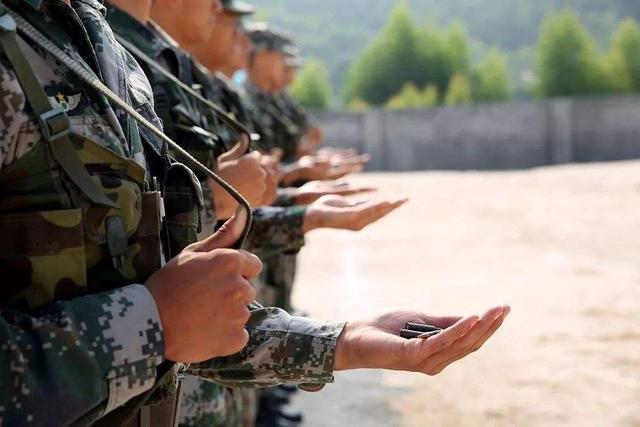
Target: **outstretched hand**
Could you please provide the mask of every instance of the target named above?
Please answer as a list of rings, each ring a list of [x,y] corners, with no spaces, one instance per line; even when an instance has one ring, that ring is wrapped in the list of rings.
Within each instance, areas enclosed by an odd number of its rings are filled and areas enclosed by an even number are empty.
[[[436,317],[417,312],[402,311],[389,313],[368,321],[351,322],[347,324],[338,342],[334,367],[336,371],[362,368],[383,369],[424,373],[428,375],[436,375],[443,371],[446,367],[476,351],[497,331],[511,310],[509,306],[491,308],[483,316],[453,317]],[[433,325],[445,329],[440,334],[426,338],[416,338],[408,340],[400,337],[399,332],[407,322]]]
[[[358,186],[353,186],[347,182],[343,181],[311,181],[298,188],[296,192],[295,199],[296,204],[303,205],[313,203],[321,197],[328,195],[347,196],[364,193],[376,191],[376,187]]]
[[[371,224],[379,220],[406,203],[408,199],[401,199],[392,201],[386,200],[368,200],[357,202],[353,202],[343,197],[334,195],[330,195],[322,197],[315,202],[308,206],[304,219],[303,230],[306,232],[319,228],[329,228],[359,231]]]

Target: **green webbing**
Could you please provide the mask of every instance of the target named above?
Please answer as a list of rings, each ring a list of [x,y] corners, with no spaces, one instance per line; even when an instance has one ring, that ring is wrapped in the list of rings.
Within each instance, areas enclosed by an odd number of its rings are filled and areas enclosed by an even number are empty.
[[[79,158],[68,135],[69,125],[69,119],[64,111],[52,108],[47,97],[30,64],[17,43],[16,26],[15,22],[8,12],[5,6],[0,3],[0,51],[3,51],[12,66],[29,104],[39,121],[42,133],[50,148],[52,155],[70,179],[89,200],[96,204],[113,208],[117,208],[116,204],[99,189],[89,175],[86,168]]]
[[[123,100],[106,86],[102,82],[96,75],[83,64],[77,62],[19,15],[9,9],[8,12],[15,21],[17,27],[24,36],[45,50],[67,67],[72,72],[88,85],[118,106],[141,125],[163,141],[178,154],[189,167],[200,171],[219,185],[235,199],[247,213],[247,223],[242,235],[233,248],[240,249],[246,240],[253,224],[252,207],[240,193],[224,180],[196,159],[179,145],[166,135],[151,122]]]

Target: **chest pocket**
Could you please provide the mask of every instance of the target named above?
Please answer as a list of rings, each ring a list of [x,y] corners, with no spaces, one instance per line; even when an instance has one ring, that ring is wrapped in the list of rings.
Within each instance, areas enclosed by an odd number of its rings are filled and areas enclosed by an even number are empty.
[[[92,204],[64,179],[64,174],[52,162],[44,143],[0,173],[0,190],[3,194],[0,219],[0,234],[2,241],[0,248],[0,270],[3,276],[0,292],[1,300],[16,308],[35,308],[54,300],[67,299],[90,293],[98,292],[145,280],[161,266],[160,237],[160,194],[156,192],[142,193],[146,171],[140,165],[93,142],[76,136],[71,136],[75,151],[89,173],[90,178],[117,207],[108,207]]]

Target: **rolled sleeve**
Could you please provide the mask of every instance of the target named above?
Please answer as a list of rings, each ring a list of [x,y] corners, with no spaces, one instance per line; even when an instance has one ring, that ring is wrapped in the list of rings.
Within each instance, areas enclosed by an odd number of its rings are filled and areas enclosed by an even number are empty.
[[[191,373],[205,379],[213,381],[229,387],[267,387],[285,383],[298,384],[305,390],[318,390],[325,384],[334,382],[333,374],[337,341],[344,327],[344,322],[328,322],[299,317],[293,317],[284,311],[276,308],[261,308],[253,311],[247,329],[250,335],[250,341],[246,348],[238,354],[229,357],[213,359],[206,362],[191,366]]]

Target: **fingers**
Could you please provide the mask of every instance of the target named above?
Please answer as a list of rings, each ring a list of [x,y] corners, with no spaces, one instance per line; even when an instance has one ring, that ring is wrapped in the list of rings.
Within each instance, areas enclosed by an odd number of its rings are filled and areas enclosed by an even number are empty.
[[[452,358],[435,367],[434,369],[435,373],[442,372],[446,367],[455,362],[463,358],[480,349],[488,339],[492,337],[497,330],[501,327],[504,322],[510,311],[510,307],[506,307],[505,311],[503,313],[499,318],[494,321],[489,330],[484,333],[470,348],[468,348],[456,355]]]
[[[408,201],[407,199],[403,199],[399,200],[393,201],[372,202],[363,204],[356,209],[359,217],[358,225],[363,228],[381,219],[400,207]]]
[[[347,196],[366,193],[373,192],[377,191],[377,188],[373,187],[345,187],[341,188],[333,189],[332,194],[343,196]]]
[[[275,158],[278,162],[280,162],[284,156],[284,150],[283,150],[280,148],[275,148],[271,150],[271,156]]]
[[[452,345],[471,330],[481,319],[477,316],[468,316],[457,321],[454,325],[435,336],[425,339],[417,338],[409,341],[412,345],[416,346],[419,351],[425,356],[432,357],[436,354],[446,349]]]
[[[459,337],[455,342],[443,348],[437,353],[430,356],[426,361],[426,373],[432,375],[439,373],[448,365],[474,351],[475,345],[486,341],[497,329],[501,323],[506,310],[505,307],[497,307],[490,310],[486,313],[464,335]],[[437,336],[432,338],[427,339],[427,342],[433,340],[435,345],[435,340],[441,336]],[[445,335],[446,331],[439,335]]]
[[[246,251],[242,250],[238,252],[242,256],[244,263],[240,272],[241,276],[247,279],[252,279],[258,276],[263,269],[263,265],[260,259],[255,255]],[[255,299],[255,295],[252,299]]]
[[[199,242],[192,245],[191,249],[196,252],[210,252],[216,249],[227,248],[232,248],[240,238],[247,224],[248,218],[246,210],[240,205],[233,216],[215,233],[209,237]]]

